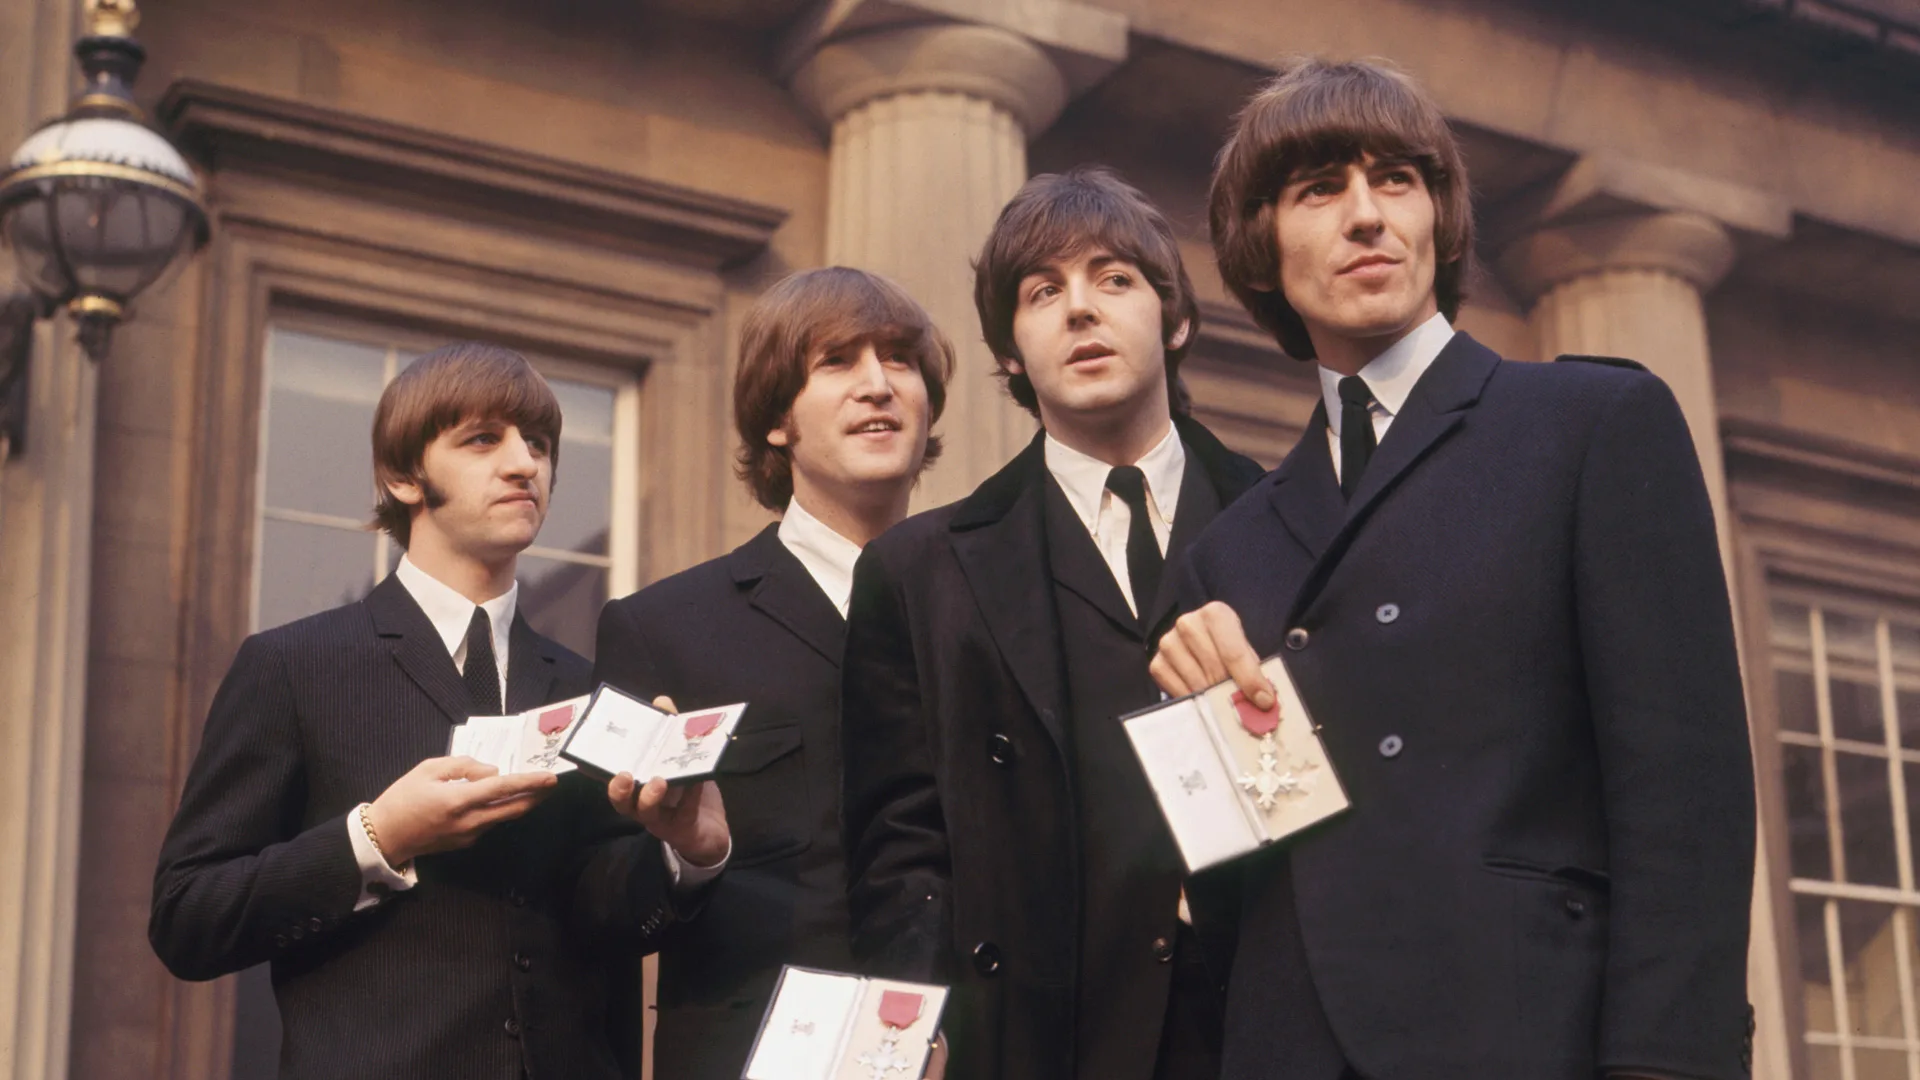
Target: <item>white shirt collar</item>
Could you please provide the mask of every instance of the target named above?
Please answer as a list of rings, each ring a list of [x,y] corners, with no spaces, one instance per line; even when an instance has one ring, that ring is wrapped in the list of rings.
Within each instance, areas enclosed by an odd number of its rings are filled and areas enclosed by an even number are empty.
[[[462,661],[466,636],[476,605],[454,589],[434,578],[411,561],[410,557],[403,556],[394,573],[430,621],[452,657]],[[517,609],[518,581],[506,593],[478,605],[487,611],[491,624],[495,657],[506,657],[511,625]]]
[[[1456,333],[1443,314],[1436,313],[1365,365],[1358,373],[1375,397],[1374,411],[1383,410],[1388,417],[1397,416],[1417,382]],[[1341,374],[1320,366],[1318,370],[1330,428],[1336,437],[1341,431],[1342,405],[1338,393]]]
[[[797,498],[792,498],[780,523],[777,535],[781,542],[801,563],[844,618],[848,613],[854,566],[861,552],[859,545],[839,534],[804,508]]]
[[[1113,466],[1066,445],[1049,433],[1045,438],[1044,449],[1047,467],[1064,492],[1069,503],[1090,533],[1097,533],[1100,512],[1103,506],[1107,480]],[[1152,507],[1167,524],[1173,521],[1184,476],[1186,456],[1176,429],[1169,423],[1168,431],[1161,441],[1134,463],[1143,473]]]

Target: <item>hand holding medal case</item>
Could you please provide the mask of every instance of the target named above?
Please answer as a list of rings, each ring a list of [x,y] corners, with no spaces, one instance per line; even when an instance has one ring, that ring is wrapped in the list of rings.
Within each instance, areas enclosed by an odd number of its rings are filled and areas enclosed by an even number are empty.
[[[1263,661],[1262,671],[1276,690],[1277,707],[1263,713],[1227,682],[1123,717],[1123,723],[1190,873],[1224,862],[1280,841],[1348,808],[1349,802],[1314,723],[1279,656]]]
[[[467,756],[498,769],[501,774],[540,771],[562,774],[575,770],[576,766],[560,757],[562,747],[590,701],[591,696],[581,696],[513,715],[473,717],[451,729],[448,756]]]
[[[947,992],[944,987],[861,977],[787,965],[784,969],[741,1078],[745,1080],[916,1080],[923,1075]]]
[[[740,703],[677,714],[667,714],[603,682],[561,750],[561,756],[597,778],[606,779],[626,771],[642,783],[659,776],[674,784],[701,779],[713,773],[747,705]]]

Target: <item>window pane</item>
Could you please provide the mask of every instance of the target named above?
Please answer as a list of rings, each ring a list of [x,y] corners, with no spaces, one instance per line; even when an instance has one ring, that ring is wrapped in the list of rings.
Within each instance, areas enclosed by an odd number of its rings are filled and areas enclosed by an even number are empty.
[[[1853,1051],[1855,1063],[1855,1080],[1908,1080],[1906,1051],[1857,1048]]]
[[[1791,865],[1793,877],[1823,880],[1831,879],[1830,846],[1826,815],[1825,788],[1821,766],[1821,752],[1818,748],[1785,745],[1781,748],[1783,763],[1783,784],[1788,818]]]
[[[1777,669],[1776,680],[1777,705],[1781,730],[1812,734],[1818,732],[1818,720],[1813,678],[1808,671]]]
[[[370,435],[373,413],[383,387],[386,350],[277,328],[270,330],[267,350],[268,398],[265,422],[266,469],[265,504],[270,507],[332,514],[359,520],[369,518],[373,504]]]
[[[519,562],[519,610],[533,628],[585,657],[592,658],[595,632],[600,610],[608,598],[607,571],[601,568],[567,563],[531,556],[523,556]]]
[[[537,542],[540,546],[599,555],[609,552],[609,528],[611,520],[615,390],[607,387],[555,378],[548,379],[562,408],[563,421],[560,458],[548,516]]]
[[[1852,739],[1884,745],[1885,739],[1879,688],[1876,680],[1870,678],[1864,681],[1842,678],[1836,675],[1829,680],[1834,736],[1839,739]]]
[[[1896,956],[1895,910],[1892,906],[1861,901],[1838,900],[1842,942],[1848,988],[1849,1020],[1854,1034],[1900,1037],[1903,1031],[1901,997]]]
[[[1835,753],[1835,770],[1840,796],[1842,838],[1845,850],[1847,880],[1852,883],[1891,886],[1899,886],[1892,815],[1888,762],[1883,758],[1840,752]]]
[[[1861,665],[1870,669],[1877,665],[1876,620],[1854,614],[1823,610],[1825,638],[1829,664],[1847,664]]]
[[[262,522],[264,531],[259,582],[259,629],[264,629],[363,598],[374,586],[375,538],[371,533],[268,520]]]
[[[1810,657],[1811,639],[1809,608],[1804,604],[1776,601],[1771,604],[1770,611],[1771,624],[1770,637],[1776,651],[1797,654],[1802,657]]]
[[[1840,1064],[1838,1048],[1825,1046],[1809,1046],[1808,1053],[1812,1080],[1842,1080],[1843,1075]]]
[[[1829,960],[1825,926],[1825,911],[1828,901],[1818,897],[1794,895],[1796,933],[1808,1031],[1833,1034],[1838,1029],[1832,992]]]

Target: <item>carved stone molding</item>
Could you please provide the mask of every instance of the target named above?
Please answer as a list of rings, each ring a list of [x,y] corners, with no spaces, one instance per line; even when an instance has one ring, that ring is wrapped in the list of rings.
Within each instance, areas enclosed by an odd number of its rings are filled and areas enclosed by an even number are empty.
[[[709,270],[733,265],[762,252],[787,216],[786,211],[612,171],[198,80],[181,80],[168,89],[156,113],[187,151],[214,172],[239,167],[292,174],[303,179],[375,191],[383,202],[407,196],[442,210],[540,231],[564,233],[574,240],[632,250]]]
[[[801,102],[828,126],[859,106],[883,97],[919,92],[947,92],[990,101],[1013,115],[1028,138],[1049,126],[1067,103],[1068,87],[1060,70],[1042,49],[1025,37],[998,27],[957,22],[874,31],[824,44],[793,74],[792,89]]]

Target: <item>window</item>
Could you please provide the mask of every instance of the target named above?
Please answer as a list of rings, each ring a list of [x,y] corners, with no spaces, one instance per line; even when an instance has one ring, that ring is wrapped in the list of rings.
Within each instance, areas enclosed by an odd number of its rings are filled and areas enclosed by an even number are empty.
[[[1781,590],[1772,602],[1770,639],[1777,704],[1799,984],[1804,1004],[1808,1057],[1815,1080],[1882,1080],[1919,1074],[1920,1046],[1920,891],[1915,880],[1914,837],[1920,833],[1920,612],[1812,593]]]
[[[280,321],[267,332],[253,626],[264,629],[361,598],[397,564],[402,552],[385,534],[365,529],[375,503],[369,447],[374,410],[385,385],[434,342],[334,325]],[[533,627],[590,657],[598,614],[606,599],[635,588],[635,501],[637,386],[631,374],[530,356],[547,378],[561,404],[564,419],[554,495],[540,538],[519,560],[520,610]]]

